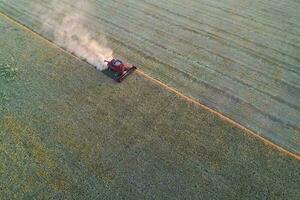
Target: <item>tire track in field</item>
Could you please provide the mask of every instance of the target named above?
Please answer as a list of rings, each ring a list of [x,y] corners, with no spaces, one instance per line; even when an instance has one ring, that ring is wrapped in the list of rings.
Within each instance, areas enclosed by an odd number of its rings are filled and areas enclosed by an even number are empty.
[[[221,41],[220,40],[220,38],[224,44],[225,42],[227,46],[232,46],[233,48],[237,48],[236,46],[239,46],[243,48],[243,50],[246,49],[248,54],[251,55],[252,55],[259,59],[263,59],[268,62],[272,63],[274,59],[273,57],[268,58],[262,57],[258,54],[255,55],[255,53],[254,49],[248,48],[247,46],[243,46],[232,40],[227,39],[213,33],[200,29],[200,31],[195,30],[195,27],[191,28],[185,27],[179,23],[173,23],[170,18],[168,22],[168,23],[181,28],[181,29],[185,29],[191,32],[201,35],[203,35],[203,37],[209,37],[215,40]],[[290,66],[299,68],[299,66],[295,64],[294,65],[292,64],[284,63],[282,62],[280,66],[279,64],[279,67],[282,67],[287,70],[291,70],[291,72],[295,73],[299,72],[295,69],[295,70],[288,69],[290,68],[285,67],[285,65],[290,65]],[[160,18],[158,16],[160,15],[157,13],[155,13],[155,15],[148,13],[145,11],[142,12],[145,13],[150,16],[161,21],[163,21],[167,22],[168,21],[163,19],[166,18],[168,17],[164,16]],[[300,60],[297,58],[291,57],[289,58],[295,59],[295,62],[300,62]],[[185,41],[189,44],[193,45],[194,44],[189,42],[191,41]],[[229,44],[234,42],[235,43],[235,47],[234,45],[231,45]],[[132,15],[125,15],[126,17],[130,17]],[[275,60],[278,62],[281,62],[280,60]],[[197,47],[200,48],[202,47],[198,45]],[[139,8],[137,7],[133,7],[137,9]],[[159,30],[162,30],[160,26]],[[209,53],[216,54],[212,52],[211,52]],[[175,37],[175,35],[171,35],[174,37]],[[270,50],[274,50],[272,49],[267,49]],[[278,63],[273,63],[276,64],[278,65]],[[278,52],[282,54],[284,53]],[[138,11],[135,12],[139,12],[139,9]]]
[[[259,20],[260,20],[262,24],[263,21],[261,20],[265,19],[273,26],[278,28],[279,29],[283,27],[281,25],[288,23],[291,25],[299,26],[299,24],[297,24],[297,21],[291,21],[289,20],[293,19],[291,15],[287,18],[281,18],[284,16],[280,15],[280,12],[275,15],[269,12],[274,6],[274,4],[270,4],[270,3],[266,1],[268,3],[266,4],[261,4],[261,1],[252,1],[249,5],[249,2],[246,6],[242,7],[238,7],[241,9],[237,10],[228,8],[228,4],[222,4],[222,9],[223,7],[227,10],[230,11],[234,11],[239,12],[237,11],[242,10],[242,14],[247,18],[255,18],[257,22]],[[278,20],[283,23],[279,26],[275,26],[277,25],[273,22],[279,21]],[[286,6],[281,7],[281,9],[284,8],[291,10],[291,7],[289,7],[285,5]],[[231,7],[234,7],[234,5],[230,4]],[[212,2],[207,2],[208,5]],[[251,5],[255,5],[255,9],[253,6]],[[294,16],[295,19],[298,16]],[[257,21],[256,17],[257,18],[259,19]],[[289,3],[291,3],[290,0]]]
[[[229,14],[233,14],[248,20],[250,20],[256,23],[258,23],[264,26],[269,26],[269,27],[282,32],[286,32],[289,34],[296,36],[298,36],[298,33],[292,32],[288,32],[280,27],[274,25],[272,21],[265,18],[260,18],[255,15],[252,15],[250,11],[249,13],[243,11],[242,9],[237,12],[232,8],[227,6],[229,5],[227,3],[223,4],[220,2],[218,2],[218,5],[217,5],[211,1],[207,2],[206,0],[202,0],[202,2],[201,3],[207,6],[221,10],[228,13]],[[207,3],[204,3],[205,2]]]
[[[185,8],[186,10],[183,9],[177,12],[183,16],[190,16],[191,18],[191,13],[195,14],[195,19],[199,18],[198,13],[202,13],[208,16],[209,17],[217,19],[224,22],[228,22],[227,26],[228,25],[233,24],[232,28],[236,29],[240,27],[242,28],[241,30],[253,31],[257,34],[263,34],[261,35],[267,34],[268,38],[267,39],[271,37],[282,42],[284,44],[288,44],[292,46],[296,45],[293,43],[298,42],[299,44],[298,37],[298,35],[292,35],[283,31],[279,31],[270,27],[259,24],[252,20],[244,17],[241,17],[237,15],[235,15],[235,13],[223,11],[222,9],[215,8],[208,5],[201,5],[201,9],[195,9],[191,6],[186,8],[186,5],[175,3],[173,3],[178,5],[178,7]],[[158,9],[159,8],[167,8],[172,10],[169,4],[160,4],[160,1],[153,5],[156,5]],[[288,41],[287,39],[291,37],[295,39],[296,41]],[[151,2],[150,2],[146,0],[143,0],[143,2],[147,2],[149,4],[153,4],[152,0]],[[259,30],[263,30],[264,31],[259,32]],[[299,48],[300,44],[297,46]],[[285,40],[281,39],[285,38]]]
[[[209,24],[204,21],[200,21],[197,17],[192,18],[188,15],[186,15],[179,13],[174,12],[171,10],[167,8],[160,7],[155,4],[147,2],[144,3],[146,3],[150,6],[157,8],[157,10],[163,10],[175,16],[181,17],[187,19],[191,22],[193,22],[197,24],[198,25],[205,25],[212,28],[217,30],[216,32],[222,31],[222,33],[224,32],[239,38],[240,39],[244,40],[250,43],[254,43],[256,47],[257,46],[261,46],[272,50],[289,57],[295,60],[294,67],[300,67],[296,64],[300,61],[298,55],[293,56],[278,50],[272,47],[268,46],[264,44],[257,43],[255,40],[251,40],[247,39],[245,35],[241,36],[234,33],[235,32],[230,32],[230,28],[229,30],[227,30],[223,28],[221,29],[215,26],[212,25],[215,23]],[[211,15],[208,12],[200,16],[202,17],[210,17],[224,22],[228,19],[224,18],[221,18],[215,15]],[[241,24],[234,24],[233,20],[228,22],[239,27],[240,27],[244,26]],[[249,27],[242,27],[245,29],[249,31],[255,31],[255,29],[249,29]],[[194,10],[194,12],[201,13],[204,9],[202,8],[199,12],[198,10]],[[295,46],[295,48],[300,49],[300,46]],[[164,17],[169,17],[165,13]],[[256,31],[257,34],[262,34],[264,33],[260,33]],[[219,37],[225,37],[220,34]],[[288,45],[294,45],[296,44],[292,43]],[[271,37],[275,34],[267,36]],[[170,23],[173,20],[169,19]],[[192,9],[194,8],[190,8],[190,13]],[[207,31],[205,30],[199,29],[202,31]],[[294,64],[288,63],[292,66]],[[196,25],[192,27],[196,28]],[[214,22],[217,23],[217,22],[218,21]],[[283,42],[286,43],[286,42],[287,41]]]
[[[294,59],[294,63],[285,63],[291,65],[295,67],[299,68],[298,64],[300,60],[298,56],[293,56],[272,47],[259,43],[258,43],[254,40],[250,40],[244,37],[246,37],[247,36],[240,35],[237,33],[233,32],[230,30],[222,29],[206,22],[202,20],[201,21],[196,18],[192,18],[188,16],[173,12],[168,9],[156,6],[155,4],[149,4],[151,3],[147,4],[156,8],[153,12],[153,15],[158,16],[162,16],[161,19],[166,18],[165,21],[172,23],[174,19],[170,16],[163,12],[156,12],[156,10],[162,9],[174,16],[182,17],[183,19],[187,19],[188,21],[189,22],[185,22],[182,20],[176,20],[178,24],[184,24],[191,27],[191,29],[206,32],[211,32],[209,33],[216,32],[213,34],[217,34],[218,37],[234,42],[234,40],[232,39],[227,39],[226,35],[232,35],[234,39],[235,38],[238,38],[238,42],[242,42],[239,40],[243,40],[248,43],[242,47],[247,48],[248,48],[254,51],[256,50],[257,52],[257,46],[264,48],[267,50],[278,53],[277,57],[281,55],[291,58],[286,61],[290,61],[290,59]],[[216,16],[206,15],[208,16],[201,15],[201,17],[212,18],[214,18],[220,20],[220,18]],[[203,26],[203,24],[206,28],[207,29],[202,29],[198,26]],[[252,47],[253,48],[247,47],[252,44],[256,45]],[[202,9],[201,11],[197,11],[197,10],[194,12],[201,13]],[[191,26],[191,21],[195,25]],[[284,59],[284,57],[280,57],[280,60]],[[270,54],[270,52],[266,52],[264,53]],[[236,43],[236,45],[242,45],[237,43]],[[191,11],[194,8],[190,8]],[[223,19],[224,22],[227,19]],[[247,29],[249,28],[247,27],[243,27]],[[272,57],[272,59],[277,59],[273,57]],[[300,49],[300,46],[297,48]],[[135,5],[131,5],[132,7]],[[240,26],[242,25],[237,25]],[[226,34],[225,36],[223,35]],[[263,52],[258,52],[261,53]]]
[[[176,37],[178,38],[177,39],[181,40],[185,43],[189,44],[190,46],[194,46],[200,50],[200,47],[198,46],[196,46],[191,43],[188,42],[190,41],[184,40],[183,39]],[[262,82],[261,85],[262,83],[265,84],[269,84],[266,82]],[[165,32],[164,32],[166,36],[169,33]],[[149,14],[149,16],[154,17],[156,16],[154,16]],[[230,78],[230,74],[226,74],[227,77],[228,75]],[[171,36],[176,38],[174,35],[169,35]],[[160,30],[161,30],[161,27],[157,28]],[[234,71],[230,73],[235,73],[235,71]],[[276,84],[276,82],[275,82],[271,84]],[[274,89],[272,92],[276,92]],[[272,95],[272,93],[269,93],[269,95]],[[198,62],[194,60],[193,62]],[[217,71],[218,72],[222,73],[223,72]],[[293,86],[289,85],[287,85],[291,87]],[[185,56],[183,55],[179,54],[182,56]],[[275,88],[275,89],[279,89],[277,88],[279,87]],[[273,88],[269,88],[267,89],[271,89]],[[245,80],[244,78],[242,81]],[[163,21],[163,19],[160,20]],[[167,46],[163,47],[166,48],[166,47]],[[201,65],[201,63],[198,64]],[[222,74],[222,75],[226,75],[224,74]],[[233,77],[231,77],[231,78],[235,78]],[[245,77],[246,79],[248,78],[246,77]],[[257,78],[256,81],[258,81]],[[282,84],[284,83],[283,81]],[[299,104],[295,105],[296,106]],[[176,53],[178,53],[177,51]],[[261,79],[260,81],[262,81]],[[279,81],[281,81],[280,79]]]
[[[231,59],[227,57],[226,57],[226,59]],[[239,63],[242,64],[243,66],[243,63]],[[235,62],[237,62],[236,59]],[[262,72],[264,71],[259,71]],[[298,85],[297,83],[296,86]],[[279,79],[279,81],[280,81],[280,80]]]

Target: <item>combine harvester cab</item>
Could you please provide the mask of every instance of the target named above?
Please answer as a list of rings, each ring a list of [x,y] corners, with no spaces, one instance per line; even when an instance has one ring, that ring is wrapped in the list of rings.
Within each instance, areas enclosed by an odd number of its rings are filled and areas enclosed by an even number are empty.
[[[104,71],[105,74],[112,78],[116,81],[118,82],[122,82],[125,78],[137,69],[137,67],[133,66],[125,65],[121,60],[117,59],[113,59],[109,61],[105,60],[104,62],[108,63],[107,64],[107,69],[105,70]]]

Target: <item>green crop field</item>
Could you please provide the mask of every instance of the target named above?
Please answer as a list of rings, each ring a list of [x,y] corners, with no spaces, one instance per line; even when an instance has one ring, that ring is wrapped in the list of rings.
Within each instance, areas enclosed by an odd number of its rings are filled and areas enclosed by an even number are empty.
[[[32,1],[2,0],[0,4],[0,11],[9,17],[0,16],[0,199],[300,199],[300,161],[213,114],[167,90],[136,72],[122,83],[118,84],[88,64],[57,47],[24,27],[20,23],[52,40],[54,36],[41,31],[43,13],[51,8],[48,0]],[[154,0],[90,1],[93,12],[75,6],[76,13],[85,16],[91,30],[100,35],[106,34],[109,45],[118,55],[139,66],[141,70],[188,96],[192,97],[257,132],[266,138],[292,152],[299,153],[299,63],[299,3],[295,1],[232,1],[158,1]],[[62,0],[61,5],[74,9],[70,1]]]
[[[89,0],[90,7],[82,6],[68,0],[57,1],[37,0],[27,1],[12,0],[0,2],[0,10],[15,19],[52,40],[54,35],[41,32],[41,26],[47,18],[59,13],[55,17],[59,19],[65,15],[63,8],[67,8],[68,12],[84,16],[87,24],[94,33],[107,35],[110,45],[116,54],[139,66],[147,73],[188,96],[192,97],[215,109],[284,148],[299,155],[300,151],[300,57],[300,13],[300,3],[293,0],[284,1],[274,0],[263,1],[259,0],[234,1],[228,0],[217,1],[205,0],[172,1],[150,0],[127,0],[123,1]],[[54,14],[45,17],[44,13],[50,13]],[[53,1],[58,8],[53,9]]]

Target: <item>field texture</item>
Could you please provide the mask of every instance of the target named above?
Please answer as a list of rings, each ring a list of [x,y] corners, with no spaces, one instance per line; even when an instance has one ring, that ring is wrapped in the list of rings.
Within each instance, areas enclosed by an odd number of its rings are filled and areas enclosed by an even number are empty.
[[[285,155],[216,117],[210,113],[166,91],[157,85],[135,74],[121,84],[117,84],[100,72],[98,72],[87,64],[60,50],[44,40],[14,24],[6,18],[0,17],[0,189],[0,199],[268,199],[299,199],[300,165],[298,161]]]
[[[299,155],[300,151],[300,57],[300,5],[299,1],[291,0],[284,1],[276,0],[250,0],[240,1],[224,0],[220,1],[208,0],[165,1],[157,0],[127,0],[121,1],[89,0],[92,9],[79,8],[75,7],[74,12],[86,17],[88,23],[91,29],[100,34],[104,33],[108,35],[109,43],[114,50],[116,54],[141,67],[145,72],[189,96],[199,100],[210,107],[215,109],[277,144]],[[52,9],[48,0],[39,0],[27,1],[12,0],[0,2],[0,10],[36,31],[40,32],[43,19],[39,16]],[[74,6],[69,0],[62,0],[59,7]],[[52,40],[52,35],[44,35]]]

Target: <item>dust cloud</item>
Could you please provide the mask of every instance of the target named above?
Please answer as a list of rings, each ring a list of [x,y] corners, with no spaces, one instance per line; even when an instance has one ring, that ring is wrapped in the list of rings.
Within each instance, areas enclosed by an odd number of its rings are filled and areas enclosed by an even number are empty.
[[[58,0],[51,0],[44,3],[48,6],[42,5],[44,1],[37,1],[34,6],[34,9],[38,11],[39,15],[37,16],[41,17],[43,22],[41,30],[42,34],[53,40],[58,45],[70,52],[83,59],[100,70],[104,70],[106,66],[104,62],[105,59],[109,60],[113,57],[113,52],[111,48],[109,48],[106,38],[104,34],[98,35],[89,27],[90,25],[85,17],[85,10],[92,14],[93,5],[92,5],[86,1]]]

